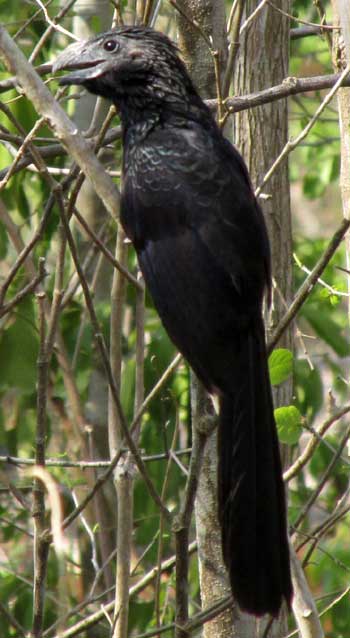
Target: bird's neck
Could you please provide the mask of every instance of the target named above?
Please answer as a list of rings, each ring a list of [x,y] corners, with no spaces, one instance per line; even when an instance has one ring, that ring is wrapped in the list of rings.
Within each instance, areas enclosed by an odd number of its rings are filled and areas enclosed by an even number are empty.
[[[169,100],[163,99],[158,102],[153,99],[145,100],[134,97],[116,101],[121,118],[125,143],[131,134],[133,143],[143,140],[148,134],[152,130],[157,127],[161,127],[165,129],[177,127],[182,128],[191,122],[195,121],[209,129],[216,126],[209,111],[201,100],[190,100],[187,102],[182,99],[176,100]]]
[[[126,99],[124,100],[120,100],[117,105],[119,110],[123,128],[125,131],[134,127],[146,130],[154,127],[161,120],[161,110],[154,104],[144,102],[143,100],[131,99]]]

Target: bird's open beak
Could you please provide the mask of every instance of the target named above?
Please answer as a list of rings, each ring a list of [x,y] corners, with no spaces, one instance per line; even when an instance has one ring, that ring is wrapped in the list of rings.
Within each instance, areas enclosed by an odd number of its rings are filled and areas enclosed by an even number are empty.
[[[63,51],[54,62],[52,68],[53,72],[64,70],[74,71],[62,77],[59,82],[61,85],[82,84],[87,81],[95,79],[99,77],[104,73],[109,70],[110,61],[102,58],[100,52],[95,52],[90,42],[82,41],[73,44]]]

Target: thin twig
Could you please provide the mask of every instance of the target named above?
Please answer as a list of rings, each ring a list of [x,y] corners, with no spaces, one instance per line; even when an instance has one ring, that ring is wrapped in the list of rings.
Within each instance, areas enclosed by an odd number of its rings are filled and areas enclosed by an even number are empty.
[[[137,289],[143,290],[143,287],[137,279],[128,271],[126,267],[121,264],[113,255],[105,245],[99,238],[89,225],[85,219],[79,212],[75,207],[74,209],[74,215],[78,220],[81,225],[96,245],[115,268],[120,271],[129,282]]]
[[[41,0],[35,0],[42,10],[44,14],[45,19],[52,29],[52,30],[57,31],[65,35],[74,40],[78,40],[78,39],[74,34],[67,30],[62,27],[54,21],[52,21],[48,13],[44,4]]]
[[[269,5],[273,9],[282,15],[289,18],[291,21],[295,21],[302,24],[313,27],[318,27],[323,30],[331,30],[329,31],[339,30],[340,27],[336,25],[327,25],[322,23],[321,25],[308,21],[302,19],[292,15],[273,4],[271,0],[266,0]]]
[[[72,638],[77,635],[90,628],[100,621],[104,616],[103,610],[98,611],[93,613],[58,635],[56,635],[52,638]],[[154,567],[142,577],[138,583],[130,588],[129,596],[131,597],[141,592],[150,584],[154,581],[158,571],[157,567]],[[161,572],[167,572],[175,566],[175,556],[172,556],[161,563]],[[197,542],[192,542],[189,548],[189,551],[192,555],[197,549]],[[113,612],[114,601],[112,601],[105,606],[105,610],[109,612]]]
[[[15,617],[7,608],[3,603],[4,602],[0,601],[0,610],[1,614],[3,614],[9,623],[11,625],[15,628],[19,636],[22,636],[22,638],[26,638],[28,637],[28,633],[27,632],[21,625]]]
[[[127,638],[128,628],[130,562],[133,519],[133,473],[132,463],[126,455],[116,468],[115,479],[118,513],[117,542],[117,559],[115,589],[115,605],[113,615],[113,627],[112,634],[113,638]],[[111,294],[110,336],[110,366],[118,394],[120,394],[122,362],[122,336],[123,317],[126,288],[126,280],[120,271],[114,270]],[[124,432],[119,408],[115,400],[111,387],[109,387],[108,408],[108,430],[110,455],[113,456],[122,443]],[[127,260],[127,248],[124,231],[119,226],[116,247],[116,261],[122,264],[124,268]]]
[[[261,0],[260,2],[254,10],[247,18],[243,24],[241,26],[239,32],[240,35],[246,30],[251,23],[253,21],[254,21],[257,16],[265,6],[268,0]]]
[[[34,580],[33,603],[33,621],[32,632],[34,638],[40,638],[42,634],[45,594],[45,581],[49,548],[49,544],[43,535],[45,528],[45,505],[43,488],[39,479],[35,477],[33,491],[34,546]],[[37,418],[35,448],[35,455],[36,465],[45,468],[46,426],[47,385],[48,373],[48,362],[46,356],[45,317],[44,303],[45,295],[42,293],[37,295],[39,314],[39,344],[38,367],[37,412]]]
[[[293,41],[294,40],[306,37],[324,35],[322,31],[322,26],[305,26],[303,27],[299,27],[290,29],[290,37]]]
[[[315,489],[313,491],[310,497],[306,503],[303,507],[297,518],[293,523],[293,527],[296,531],[307,515],[310,510],[312,506],[318,498],[336,464],[337,464],[344,448],[349,438],[350,434],[350,425],[346,430],[339,444],[338,448],[332,458]]]
[[[313,116],[308,123],[295,139],[290,139],[284,147],[279,155],[264,177],[261,183],[255,192],[257,198],[261,192],[263,188],[270,179],[280,165],[286,158],[300,143],[308,134],[319,118],[319,117],[326,107],[330,102],[342,84],[344,79],[348,76],[350,69],[350,64],[348,64],[333,87],[332,88],[319,106]]]
[[[332,55],[332,48],[333,44],[332,39],[332,31],[324,28],[326,26],[328,26],[326,19],[326,13],[325,9],[321,0],[313,0],[314,5],[315,5],[321,20],[321,33],[325,38],[330,52]]]
[[[267,348],[268,354],[270,354],[278,342],[280,338],[312,291],[322,273],[338,248],[350,226],[350,220],[343,219],[330,241],[327,247],[310,274],[305,280],[288,310],[279,322],[274,332],[269,341]]]
[[[124,451],[125,442],[123,441],[121,447],[117,450],[115,455],[108,464],[108,466],[105,472],[99,476],[94,485],[77,508],[67,516],[63,524],[64,528],[68,527],[79,515],[101,487],[111,476]],[[130,433],[132,436],[134,429],[138,424],[140,418],[145,411],[152,400],[177,367],[182,358],[181,355],[177,355],[149,394],[133,421],[130,427]]]
[[[39,113],[43,116],[75,160],[82,168],[83,172],[89,177],[96,191],[113,217],[117,217],[119,206],[119,192],[111,179],[106,173],[87,143],[53,97],[20,50],[6,32],[3,26],[0,26],[0,50],[10,71],[15,74],[24,91]]]
[[[131,435],[131,429],[129,430],[120,402],[118,389],[115,382],[113,373],[111,369],[106,346],[99,325],[91,298],[89,288],[83,273],[77,253],[74,240],[66,217],[63,215],[62,220],[65,230],[67,239],[72,257],[79,276],[87,307],[92,325],[97,346],[104,366],[112,396],[116,406],[121,426],[123,430],[123,435],[133,455],[138,468],[152,497],[160,509],[162,509],[166,517],[170,519],[170,513],[161,501],[157,492],[141,458]]]
[[[39,258],[38,269],[39,271],[36,277],[20,290],[11,301],[3,305],[0,309],[0,318],[12,311],[24,298],[35,291],[38,286],[44,279],[47,275],[45,268],[45,258]]]
[[[135,318],[136,338],[136,343],[135,362],[136,366],[135,375],[135,392],[134,413],[134,417],[139,413],[144,401],[145,388],[144,369],[145,343],[145,286],[141,274],[138,276],[138,287],[136,293]],[[135,437],[136,441],[138,441],[140,433],[140,423],[137,430],[136,428]]]
[[[6,175],[0,182],[0,191],[5,188],[8,182],[14,173],[17,165],[22,158],[27,149],[31,144],[32,140],[43,123],[43,118],[39,118],[36,122],[31,131],[27,134],[18,150],[16,155],[11,166]]]
[[[66,460],[50,458],[46,458],[46,466],[49,467],[70,468],[89,469],[96,469],[109,468],[112,460],[97,460],[91,461],[87,460],[79,461]],[[145,463],[169,460],[169,455],[170,453],[174,461],[175,457],[188,456],[191,454],[192,448],[188,447],[183,449],[156,454],[148,455],[142,455],[142,459]],[[35,463],[35,458],[30,458],[18,457],[10,455],[0,455],[0,463],[7,463],[11,465],[19,466],[34,465]],[[121,452],[127,452],[126,448]]]
[[[46,30],[42,35],[39,40],[36,44],[29,58],[29,62],[33,63],[35,59],[41,50],[52,33],[56,30],[57,24],[69,11],[76,2],[76,0],[68,0],[51,22]],[[69,33],[69,38],[74,38],[73,34]]]
[[[170,377],[179,365],[183,359],[180,353],[175,356],[175,357],[158,381],[146,398],[144,402],[135,416],[131,425],[131,430],[138,423],[141,417],[145,412],[154,397],[159,391]]]
[[[158,571],[155,584],[155,591],[154,595],[155,605],[155,615],[156,623],[159,627],[161,623],[160,610],[160,596],[161,574],[161,570],[163,543],[164,521],[164,517],[160,513],[159,530],[159,538],[157,556],[157,567]],[[170,448],[170,453],[168,456],[168,461],[164,475],[164,477],[161,494],[162,501],[165,500],[168,484],[170,477],[170,471],[172,463],[172,458],[171,451],[173,451],[175,446],[178,434],[178,428],[179,422],[177,413],[176,423],[174,430],[172,442]]]
[[[292,478],[298,474],[312,456],[315,450],[320,443],[323,436],[329,428],[346,414],[350,413],[350,406],[346,406],[330,417],[323,422],[316,431],[318,433],[312,436],[302,453],[296,460],[291,467],[286,470],[283,475],[283,480],[286,482],[290,481]]]
[[[292,604],[293,610],[300,633],[299,635],[306,638],[324,638],[324,636],[315,602],[312,596],[303,571],[293,546],[290,543],[290,553],[291,571],[294,594]]]
[[[230,44],[229,53],[222,85],[222,94],[225,99],[228,96],[233,72],[234,65],[239,48],[239,34],[245,1],[246,0],[237,0],[235,4],[236,9],[233,17],[232,18],[232,25],[230,29]]]

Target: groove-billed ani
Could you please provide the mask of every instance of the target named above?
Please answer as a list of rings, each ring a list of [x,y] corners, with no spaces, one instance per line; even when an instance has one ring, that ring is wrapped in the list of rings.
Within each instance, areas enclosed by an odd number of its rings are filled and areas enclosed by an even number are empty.
[[[199,96],[173,44],[163,34],[142,27],[120,27],[86,42],[70,45],[55,62],[54,69],[73,70],[60,83],[83,85],[92,93],[109,98],[119,107],[123,129],[124,152],[121,221],[136,250],[141,270],[167,332],[209,391],[218,395],[220,407],[219,427],[218,510],[222,533],[223,557],[229,572],[233,595],[243,610],[259,615],[265,613],[278,614],[283,598],[290,604],[292,594],[286,526],[285,500],[266,354],[262,308],[264,290],[270,291],[270,256],[267,232],[261,211],[253,193],[246,166],[236,149],[224,138],[207,107]]]

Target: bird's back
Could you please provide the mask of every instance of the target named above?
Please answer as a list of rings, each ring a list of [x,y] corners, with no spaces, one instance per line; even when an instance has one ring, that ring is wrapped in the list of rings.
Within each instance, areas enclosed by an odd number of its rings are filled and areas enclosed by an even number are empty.
[[[132,130],[126,132],[124,183],[122,199],[121,219],[127,233],[134,243],[145,278],[159,313],[171,337],[209,388],[223,384],[225,359],[228,367],[234,355],[229,346],[233,334],[250,329],[260,314],[264,287],[268,285],[269,269],[269,255],[266,231],[261,212],[255,200],[245,168],[239,155],[214,126],[210,132],[193,120],[157,122],[146,135],[144,126],[138,139]]]

